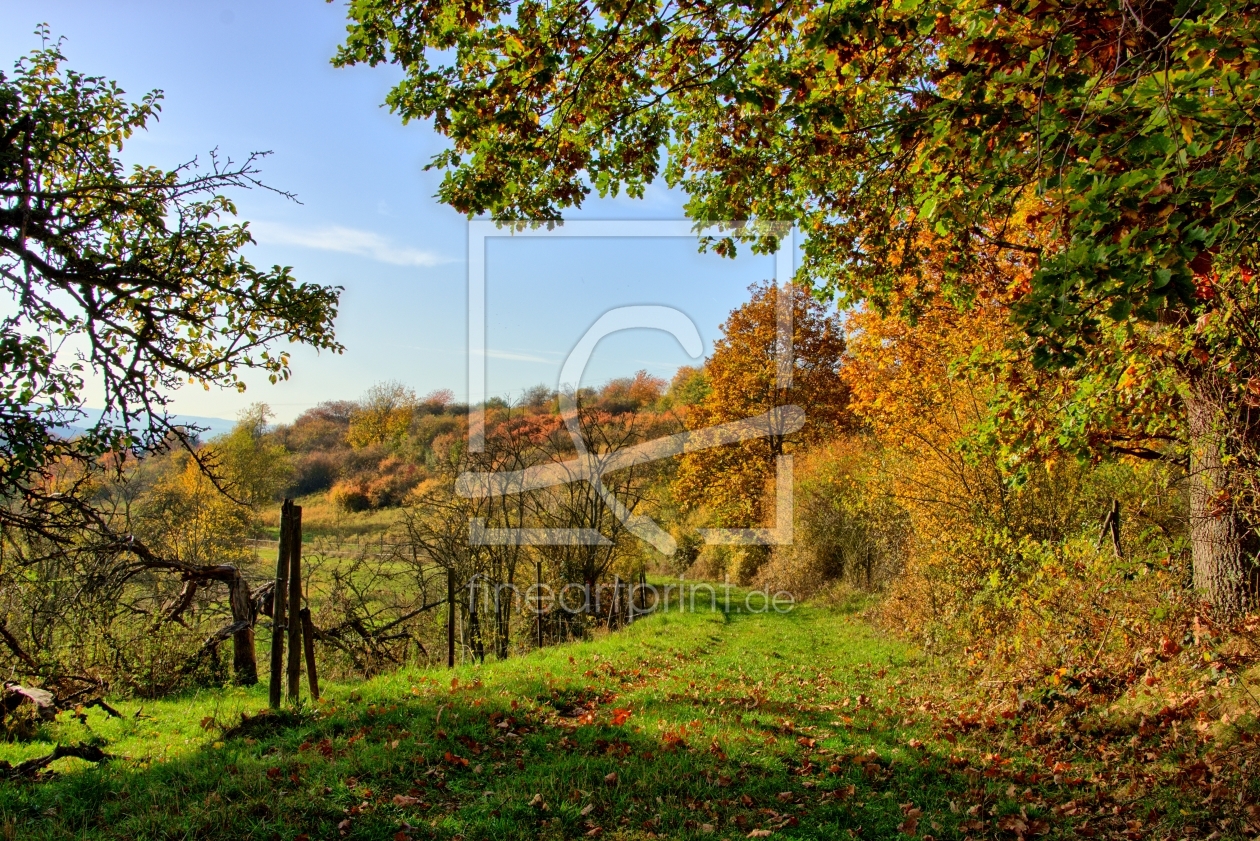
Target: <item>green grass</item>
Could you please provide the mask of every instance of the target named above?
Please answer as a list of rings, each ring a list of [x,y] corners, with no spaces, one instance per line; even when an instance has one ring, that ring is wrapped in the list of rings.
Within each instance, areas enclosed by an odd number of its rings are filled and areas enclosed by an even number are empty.
[[[0,786],[0,836],[7,838],[245,839],[379,839],[744,838],[757,831],[796,839],[1016,836],[1010,826],[1072,838],[1071,824],[1053,820],[1048,801],[1080,796],[1055,780],[1011,745],[1006,756],[981,753],[992,748],[942,730],[929,673],[908,648],[882,637],[856,617],[837,611],[802,606],[787,615],[661,614],[591,642],[559,646],[508,662],[445,670],[407,671],[361,683],[329,686],[323,701],[298,718],[232,735],[222,731],[265,706],[266,687],[205,692],[155,703],[122,702],[123,721],[89,709],[85,725],[64,714],[44,735],[61,743],[102,736],[118,759],[100,767],[63,759],[53,780]],[[12,762],[49,751],[50,743],[1,746],[0,755]]]
[[[310,543],[320,538],[349,541],[360,539],[371,542],[404,520],[404,509],[395,507],[359,512],[348,512],[341,509],[333,502],[329,492],[320,492],[295,499],[295,503],[303,507],[303,533],[304,543]],[[261,521],[263,533],[269,540],[278,540],[279,532],[280,506],[276,504],[262,510]]]

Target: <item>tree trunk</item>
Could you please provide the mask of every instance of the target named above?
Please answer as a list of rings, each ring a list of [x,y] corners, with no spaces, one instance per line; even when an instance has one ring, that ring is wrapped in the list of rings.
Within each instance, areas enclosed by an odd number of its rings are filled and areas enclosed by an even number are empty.
[[[1236,489],[1228,457],[1237,451],[1247,425],[1230,399],[1230,395],[1211,375],[1194,372],[1191,376],[1186,408],[1190,448],[1189,471],[1190,537],[1192,546],[1193,586],[1214,608],[1224,614],[1240,614],[1251,605],[1255,591],[1254,533],[1238,508]]]
[[[237,685],[252,686],[258,682],[258,674],[255,647],[254,623],[255,619],[254,607],[249,586],[243,575],[237,571],[236,575],[228,581],[230,607],[234,624],[244,622],[248,625],[233,634],[234,675]]]

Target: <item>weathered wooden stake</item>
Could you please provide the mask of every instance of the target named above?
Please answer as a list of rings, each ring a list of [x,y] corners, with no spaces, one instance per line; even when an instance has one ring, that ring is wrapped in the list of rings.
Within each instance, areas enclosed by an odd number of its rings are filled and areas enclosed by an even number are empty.
[[[284,654],[285,612],[289,545],[291,541],[291,521],[292,501],[286,498],[282,504],[278,553],[273,594],[271,658],[270,664],[269,701],[271,709],[279,709],[282,697],[282,677]]]
[[[313,700],[319,700],[320,694],[316,666],[314,646],[314,627],[309,608],[303,607],[300,612],[303,631],[303,641],[309,689]]]
[[[294,505],[292,509],[292,532],[289,555],[288,608],[288,638],[287,681],[289,702],[296,704],[299,700],[302,650],[302,628],[300,612],[302,592],[301,586],[302,522],[302,507]]]
[[[469,631],[469,639],[473,657],[479,662],[484,663],[484,640],[479,618],[477,591],[477,581],[478,575],[475,574],[469,582],[469,609],[468,613]]]
[[[1103,542],[1109,538],[1116,558],[1120,558],[1122,554],[1120,539],[1121,535],[1121,508],[1118,500],[1113,500],[1112,506],[1104,518],[1098,543],[1100,549]]]
[[[611,631],[619,624],[620,594],[621,583],[619,576],[614,576],[614,590],[608,622],[608,627]]]
[[[536,562],[536,586],[535,591],[537,643],[538,648],[543,647],[543,628],[542,589],[541,562]]]
[[[447,643],[447,668],[453,668],[455,664],[455,574],[453,568],[448,570],[448,588]]]

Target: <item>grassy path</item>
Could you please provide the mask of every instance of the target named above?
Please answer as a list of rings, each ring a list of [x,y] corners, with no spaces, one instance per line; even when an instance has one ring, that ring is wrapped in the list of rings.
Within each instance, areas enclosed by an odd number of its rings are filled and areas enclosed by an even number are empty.
[[[858,619],[805,606],[787,615],[672,614],[644,620],[624,632],[499,664],[445,671],[405,672],[361,684],[332,686],[325,701],[298,721],[260,719],[225,732],[246,711],[265,706],[265,689],[231,690],[143,706],[128,702],[124,722],[88,710],[86,726],[73,720],[54,725],[48,736],[65,742],[100,735],[121,758],[99,769],[68,759],[62,777],[39,785],[0,786],[0,837],[11,838],[497,839],[785,837],[803,839],[869,838],[1073,837],[1067,821],[1053,821],[1045,792],[1057,782],[1046,769],[988,753],[939,728],[941,714],[908,650],[879,636]],[[47,751],[48,744],[2,747],[10,761]]]

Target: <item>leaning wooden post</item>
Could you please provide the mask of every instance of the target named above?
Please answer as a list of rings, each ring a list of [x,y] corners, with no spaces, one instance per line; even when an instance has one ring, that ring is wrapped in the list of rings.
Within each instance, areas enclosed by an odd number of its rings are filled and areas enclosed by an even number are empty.
[[[1119,500],[1113,500],[1111,509],[1104,518],[1098,543],[1099,549],[1105,539],[1110,538],[1114,553],[1117,558],[1122,557],[1121,542],[1121,509]]]
[[[301,598],[302,507],[294,505],[292,517],[292,535],[290,540],[288,593],[289,609],[288,613],[289,645],[287,664],[287,674],[288,696],[290,702],[295,704],[299,701],[302,648],[302,628],[300,612]]]
[[[477,585],[479,574],[474,574],[469,583],[469,607],[468,612],[469,634],[469,642],[473,657],[484,664],[484,641],[480,623],[480,618],[478,610]]]
[[[300,610],[301,621],[303,630],[303,641],[309,689],[313,700],[319,700],[320,694],[316,666],[314,647],[314,641],[315,631],[309,608],[305,607]]]
[[[607,627],[611,630],[615,628],[619,622],[620,596],[621,583],[619,576],[614,575],[614,590]]]
[[[447,668],[453,668],[455,664],[455,571],[451,567],[448,571],[448,588],[447,643]]]
[[[270,707],[275,710],[280,707],[282,696],[282,676],[284,657],[285,612],[289,547],[291,540],[291,521],[292,501],[286,498],[282,504],[276,574],[272,599],[272,631],[269,694]]]
[[[541,562],[536,562],[536,585],[535,592],[536,614],[537,646],[543,648],[543,622]]]

